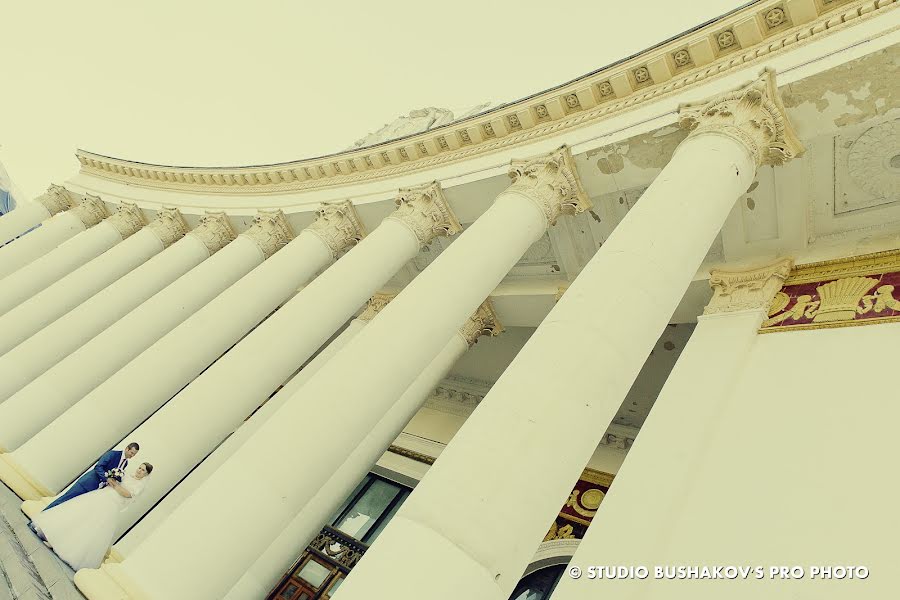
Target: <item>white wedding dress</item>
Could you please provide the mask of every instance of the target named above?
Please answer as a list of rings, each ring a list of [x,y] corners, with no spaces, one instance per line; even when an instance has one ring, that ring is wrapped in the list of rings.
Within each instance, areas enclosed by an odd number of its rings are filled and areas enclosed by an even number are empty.
[[[142,491],[145,483],[143,479],[139,480],[131,476],[126,476],[121,485],[131,494],[132,498],[122,497],[113,487],[107,487],[83,494],[39,514],[32,523],[42,532],[57,554],[76,571],[83,568],[99,568],[113,540],[118,523],[119,515]]]

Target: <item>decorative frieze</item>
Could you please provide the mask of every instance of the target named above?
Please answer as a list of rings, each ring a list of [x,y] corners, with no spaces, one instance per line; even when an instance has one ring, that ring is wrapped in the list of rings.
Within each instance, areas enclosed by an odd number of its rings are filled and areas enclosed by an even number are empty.
[[[109,216],[104,202],[97,196],[86,194],[82,201],[76,206],[69,211],[76,215],[82,222],[86,228],[92,227],[100,222]]]
[[[371,321],[397,294],[383,293],[376,293],[367,303],[365,308],[358,318],[364,321]]]
[[[396,200],[397,208],[388,218],[402,223],[410,229],[422,246],[429,244],[436,236],[451,236],[461,232],[462,228],[443,196],[439,182],[433,182],[422,186],[401,189]]]
[[[723,94],[701,103],[681,105],[680,110],[680,125],[691,130],[690,136],[713,134],[726,136],[736,140],[745,146],[754,158],[757,165],[779,165],[802,154],[804,149],[789,122],[776,87],[774,72],[767,68],[759,78],[737,90]]]
[[[574,162],[568,147],[563,146],[553,152],[528,160],[515,160],[511,162],[509,175],[513,182],[507,191],[520,193],[533,201],[544,214],[548,224],[553,225],[561,214],[573,215],[590,209],[592,205],[581,185]]]
[[[179,210],[175,208],[166,207],[159,210],[154,220],[150,222],[147,226],[160,240],[163,244],[164,248],[169,246],[183,237],[187,233],[188,228]]]
[[[323,203],[317,212],[317,218],[306,230],[316,235],[330,250],[335,259],[344,251],[358,243],[364,237],[364,230],[353,206],[348,200],[334,203]]]
[[[56,185],[50,185],[45,193],[38,197],[35,201],[43,205],[52,216],[64,211],[71,209],[75,204],[74,195],[62,186]]]
[[[207,212],[200,220],[198,227],[188,233],[202,242],[207,248],[211,255],[224,247],[235,239],[235,233],[225,213],[223,212]]]
[[[704,310],[704,315],[761,309],[766,309],[773,298],[789,275],[794,260],[787,258],[765,266],[741,270],[712,269],[709,282],[713,290],[713,297]]]
[[[119,206],[116,212],[106,220],[116,229],[123,240],[129,237],[141,229],[145,224],[143,212],[138,208],[136,204],[123,202]]]
[[[493,337],[502,333],[503,329],[489,299],[486,299],[460,329],[460,333],[470,346],[474,345],[481,336],[485,335]]]
[[[260,210],[253,220],[253,224],[243,235],[253,240],[267,259],[290,242],[293,238],[293,233],[290,226],[281,210]]]

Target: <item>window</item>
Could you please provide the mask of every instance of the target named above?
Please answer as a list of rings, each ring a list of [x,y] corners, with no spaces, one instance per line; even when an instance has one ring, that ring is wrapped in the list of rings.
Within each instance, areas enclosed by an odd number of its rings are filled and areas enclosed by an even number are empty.
[[[378,536],[409,494],[409,490],[400,485],[370,474],[358,488],[354,496],[339,515],[334,519],[332,527],[337,530],[360,541],[369,544]]]
[[[548,600],[553,592],[565,569],[566,565],[556,565],[539,570],[527,576],[520,581],[509,600]]]

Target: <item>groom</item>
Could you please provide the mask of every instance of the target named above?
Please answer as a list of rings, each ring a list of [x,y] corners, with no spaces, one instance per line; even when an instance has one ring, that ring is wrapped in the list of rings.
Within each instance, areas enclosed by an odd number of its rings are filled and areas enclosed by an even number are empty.
[[[107,484],[105,473],[113,469],[119,468],[124,470],[128,463],[128,460],[134,457],[140,449],[138,443],[131,443],[122,451],[112,450],[104,454],[93,468],[81,477],[61,496],[43,510],[47,510],[82,494],[99,489]]]

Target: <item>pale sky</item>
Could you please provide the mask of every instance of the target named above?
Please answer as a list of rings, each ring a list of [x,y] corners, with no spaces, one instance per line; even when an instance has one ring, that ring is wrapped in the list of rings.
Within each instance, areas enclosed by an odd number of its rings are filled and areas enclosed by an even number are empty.
[[[0,160],[26,199],[40,194],[51,182],[60,183],[77,172],[76,148],[143,162],[191,166],[264,164],[306,158],[341,150],[400,115],[425,106],[448,107],[458,115],[478,103],[515,100],[569,80],[644,49],[746,3],[742,0],[694,0],[678,3],[667,0],[568,0],[564,2],[525,0],[461,0],[434,2],[404,0],[319,2],[308,0],[49,0],[0,0]]]

